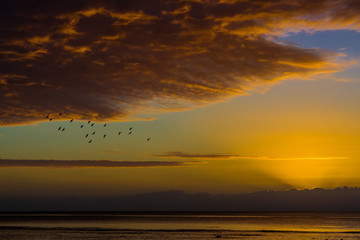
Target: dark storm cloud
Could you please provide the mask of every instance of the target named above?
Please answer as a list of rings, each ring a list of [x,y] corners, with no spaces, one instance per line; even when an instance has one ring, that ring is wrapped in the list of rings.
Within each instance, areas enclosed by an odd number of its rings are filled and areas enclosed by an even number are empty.
[[[0,167],[41,167],[64,168],[96,168],[105,167],[114,168],[137,167],[175,167],[188,166],[201,162],[191,161],[121,161],[99,160],[41,160],[7,159],[0,159]]]
[[[218,101],[244,93],[259,86],[269,85],[290,77],[310,77],[317,74],[338,71],[344,66],[338,62],[339,54],[317,49],[305,49],[273,41],[274,37],[302,30],[311,31],[334,29],[359,29],[359,5],[357,1],[344,0],[250,1],[220,0],[216,1],[155,1],[133,0],[123,1],[2,1],[0,20],[0,124],[4,125],[29,123],[43,120],[48,113],[64,112],[65,118],[70,118],[113,121],[126,119],[141,109],[153,108],[171,110]]]

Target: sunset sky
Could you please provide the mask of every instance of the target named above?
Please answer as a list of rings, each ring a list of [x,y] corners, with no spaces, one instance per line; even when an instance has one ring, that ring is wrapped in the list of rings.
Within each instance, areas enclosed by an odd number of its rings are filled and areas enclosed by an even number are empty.
[[[360,186],[360,2],[356,0],[203,0],[41,1],[0,1],[0,191],[2,196],[16,197],[29,196],[103,196],[161,191],[174,189],[188,192],[229,193],[242,193],[255,191]]]

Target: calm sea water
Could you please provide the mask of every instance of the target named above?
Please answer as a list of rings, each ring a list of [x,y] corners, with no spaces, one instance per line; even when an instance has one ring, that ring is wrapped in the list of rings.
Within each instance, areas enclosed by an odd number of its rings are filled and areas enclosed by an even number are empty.
[[[342,240],[360,239],[360,213],[99,213],[43,214],[11,214],[1,213],[0,218],[0,240],[42,240],[105,239],[109,240],[144,239],[174,239],[178,240],[193,239],[201,240],[218,238],[225,239],[282,240],[294,239],[299,240],[305,239],[332,240]]]

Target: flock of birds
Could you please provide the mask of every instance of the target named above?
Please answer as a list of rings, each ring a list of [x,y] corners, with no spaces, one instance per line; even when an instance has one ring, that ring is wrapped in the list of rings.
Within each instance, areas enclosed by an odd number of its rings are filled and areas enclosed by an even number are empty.
[[[87,133],[84,137],[89,139],[88,143],[91,143],[92,141],[91,135],[92,136],[96,134],[96,131],[92,131],[92,132]],[[47,119],[50,121],[51,121],[55,118],[49,114],[44,118]],[[92,127],[96,124],[89,120],[87,123],[90,127]],[[130,127],[128,130],[128,135],[131,135],[132,133],[133,127]],[[58,129],[58,131],[65,131],[65,127],[59,126]],[[146,142],[150,141],[151,138],[148,137],[146,140]],[[122,132],[120,130],[117,134],[117,135],[121,135]],[[62,113],[60,113],[59,112],[58,117],[62,117]],[[84,128],[85,124],[83,124],[79,127],[81,128]],[[103,137],[105,139],[107,135],[108,134],[104,134]],[[103,123],[103,127],[105,127],[107,126],[106,122],[104,125]],[[70,122],[71,123],[75,120],[73,119],[71,119]]]

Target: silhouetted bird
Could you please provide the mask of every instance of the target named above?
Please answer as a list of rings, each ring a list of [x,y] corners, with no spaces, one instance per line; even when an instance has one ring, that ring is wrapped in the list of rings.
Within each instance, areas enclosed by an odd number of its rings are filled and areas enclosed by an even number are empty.
[[[53,119],[54,118],[50,118],[49,121],[52,121]]]
[[[132,132],[131,131],[127,134],[131,134]]]
[[[92,138],[91,140],[87,143],[91,143],[92,142]]]
[[[47,120],[49,117],[49,113],[46,117]]]
[[[91,126],[94,126],[94,123],[92,123]]]
[[[132,129],[132,127],[130,127],[129,130],[130,132]]]
[[[88,121],[88,125],[90,122],[92,121]]]
[[[105,128],[107,124],[105,122],[104,126]]]
[[[73,119],[71,119],[70,122],[71,124],[73,121]]]
[[[147,143],[150,139],[151,138],[147,138]]]
[[[123,132],[118,132],[118,136],[119,135]]]
[[[61,126],[57,129],[60,130],[61,130]]]
[[[59,113],[59,116],[63,115],[61,114],[63,113]]]
[[[106,137],[106,133],[103,137],[104,139]]]
[[[84,125],[81,125],[80,128],[83,128]]]
[[[95,131],[91,134],[94,135],[95,135]]]
[[[86,134],[85,137],[86,138],[90,135],[88,134]]]
[[[64,128],[61,130],[64,131],[66,129]]]

